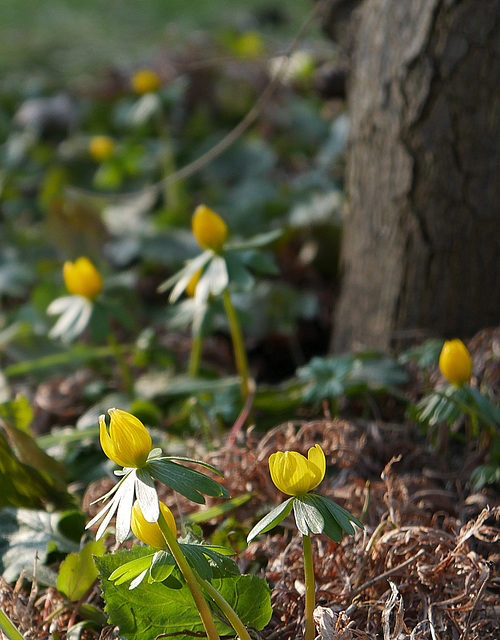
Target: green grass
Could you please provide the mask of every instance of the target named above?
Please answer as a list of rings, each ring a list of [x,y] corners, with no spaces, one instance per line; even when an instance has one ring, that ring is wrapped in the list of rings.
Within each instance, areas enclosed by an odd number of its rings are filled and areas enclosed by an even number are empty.
[[[89,72],[94,74],[98,68],[146,63],[162,48],[181,41],[197,30],[221,30],[233,27],[243,29],[260,28],[256,20],[259,10],[270,7],[278,7],[286,19],[277,29],[265,28],[272,36],[290,38],[297,32],[313,6],[309,0],[206,0],[0,0],[0,23],[3,27],[0,42],[0,70],[4,73],[40,73],[68,77],[75,73]]]

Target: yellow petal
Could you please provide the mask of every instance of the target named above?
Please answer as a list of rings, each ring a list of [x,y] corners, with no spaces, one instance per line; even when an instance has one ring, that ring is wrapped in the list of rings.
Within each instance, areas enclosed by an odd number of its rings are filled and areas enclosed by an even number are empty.
[[[101,445],[105,454],[119,466],[141,468],[145,463],[152,446],[151,437],[141,421],[131,414],[117,409],[110,409],[108,412],[110,416],[109,434],[106,426],[104,414],[99,419]]]
[[[131,529],[136,537],[149,546],[160,549],[167,546],[166,542],[158,522],[151,523],[146,520],[143,515],[137,499],[133,506],[131,520]],[[170,510],[161,500],[159,503],[160,510],[169,528],[176,538],[177,532],[175,520]]]
[[[469,381],[472,373],[472,361],[469,353],[466,347],[462,341],[458,339],[445,342],[442,349],[439,360],[439,366],[442,374],[451,384],[462,385]]]
[[[216,252],[220,252],[227,238],[228,232],[227,226],[223,219],[216,213],[212,210],[204,205],[199,205],[196,209],[192,219],[192,228],[194,236],[201,247],[205,249],[210,249]]]
[[[87,257],[80,257],[73,263],[69,261],[65,262],[63,266],[63,275],[66,287],[71,294],[80,295],[92,300],[99,294],[102,289],[102,278],[100,274]]]
[[[326,472],[326,460],[325,455],[320,445],[316,444],[313,448],[309,449],[308,453],[309,467],[315,478],[315,484],[311,486],[309,490],[313,489],[319,485],[323,479]]]

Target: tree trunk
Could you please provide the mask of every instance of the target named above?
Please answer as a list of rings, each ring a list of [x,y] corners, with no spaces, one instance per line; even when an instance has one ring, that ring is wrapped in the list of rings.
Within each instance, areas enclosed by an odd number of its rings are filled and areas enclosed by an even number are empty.
[[[385,350],[420,335],[467,337],[483,327],[500,324],[500,0],[366,0],[360,9],[348,93],[351,121],[351,137],[347,158],[346,183],[348,211],[342,247],[343,283],[336,314],[332,345],[335,352],[367,347]]]

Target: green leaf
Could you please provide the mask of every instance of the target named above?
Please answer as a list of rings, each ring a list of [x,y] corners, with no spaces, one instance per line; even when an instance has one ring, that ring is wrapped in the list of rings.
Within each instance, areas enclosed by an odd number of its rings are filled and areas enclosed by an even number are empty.
[[[118,584],[108,579],[113,571],[129,559],[136,559],[140,553],[148,552],[147,548],[134,547],[132,551],[119,551],[112,555],[106,555],[96,559],[100,577],[103,596],[106,602],[105,610],[108,616],[110,624],[119,626],[120,634],[130,640],[153,640],[161,633],[174,633],[176,640],[193,640],[193,633],[203,635],[204,629],[195,604],[187,585],[183,581],[178,588],[170,588],[167,584],[160,582],[150,583],[143,581],[130,591],[126,584]],[[232,629],[218,619],[214,621],[221,635],[230,635]]]
[[[340,542],[342,539],[343,531],[351,535],[355,533],[351,521],[363,530],[364,526],[359,520],[342,507],[323,495],[314,493],[309,493],[301,499],[314,506],[321,514],[324,520],[324,525],[323,532],[336,542]]]
[[[150,569],[150,575],[153,581],[158,582],[162,582],[168,578],[171,574],[176,565],[176,562],[171,553],[165,550],[159,550],[154,554]]]
[[[316,534],[322,533],[324,526],[324,519],[320,511],[316,507],[313,501],[307,501],[307,495],[302,497],[295,497],[293,503],[293,507],[295,519],[298,529],[303,535]]]
[[[35,468],[20,461],[11,449],[5,437],[0,430],[0,484],[2,491],[0,495],[0,508],[8,506],[16,507],[41,508],[48,502],[59,508],[66,508],[73,505],[73,497],[68,494],[65,484],[53,479],[47,474],[43,474]],[[30,437],[21,431],[15,432],[27,447]],[[45,454],[40,451],[40,457],[46,462]],[[54,468],[58,468],[57,463]]]
[[[185,543],[178,543],[190,565],[191,565],[203,579],[211,579],[215,577],[222,577],[228,574],[239,573],[236,563],[232,559],[227,557],[227,552],[232,553],[223,547],[206,546],[201,544]]]
[[[80,599],[89,589],[97,578],[98,572],[93,560],[93,555],[101,555],[105,552],[105,548],[103,540],[91,541],[86,544],[79,553],[71,553],[64,559],[60,566],[57,579],[57,587],[58,591],[68,598],[69,602],[74,602]]]
[[[158,288],[159,293],[164,292],[173,287],[172,291],[169,298],[169,302],[175,302],[184,291],[192,277],[198,270],[203,268],[212,257],[213,253],[210,251],[204,251],[203,253],[189,261],[182,269],[161,284]]]
[[[261,248],[262,247],[270,244],[282,236],[283,230],[279,229],[264,233],[255,235],[247,240],[236,242],[228,242],[225,248],[231,251],[251,249]]]
[[[292,509],[294,497],[292,497],[287,500],[276,507],[255,525],[247,536],[248,543],[258,535],[266,532],[272,529],[280,523],[283,519],[289,515]]]
[[[244,263],[240,255],[227,252],[225,255],[227,267],[229,275],[229,281],[234,285],[243,291],[247,291],[251,289],[256,281]]]
[[[145,555],[125,563],[117,567],[109,576],[109,580],[114,581],[116,585],[119,585],[131,581],[138,576],[144,571],[150,568],[156,553],[151,553],[151,549],[147,547],[140,547],[134,546],[132,550],[140,549],[144,551]]]
[[[204,504],[205,500],[202,494],[214,497],[229,497],[228,491],[216,481],[195,470],[183,466],[170,461],[163,458],[154,460],[147,463],[147,468],[151,475],[160,482],[189,499],[199,504]]]
[[[198,523],[205,522],[211,519],[227,513],[236,508],[244,504],[253,497],[253,493],[246,493],[242,495],[228,500],[218,505],[215,505],[207,509],[189,514],[186,518],[187,521],[193,523]]]
[[[268,584],[264,579],[254,575],[237,575],[226,577],[222,579],[212,580],[212,584],[232,607],[240,618],[244,625],[261,630],[268,624],[272,616],[271,593]]]
[[[20,396],[14,400],[0,404],[0,416],[3,420],[6,423],[12,427],[21,431],[31,436],[29,426],[33,418],[33,412],[29,403],[26,397]]]
[[[7,582],[15,581],[24,569],[32,573],[36,557],[42,565],[47,559],[49,548],[56,548],[61,552],[79,552],[79,546],[62,534],[58,527],[60,514],[26,509],[18,509],[6,508],[1,511],[0,520],[0,572]]]

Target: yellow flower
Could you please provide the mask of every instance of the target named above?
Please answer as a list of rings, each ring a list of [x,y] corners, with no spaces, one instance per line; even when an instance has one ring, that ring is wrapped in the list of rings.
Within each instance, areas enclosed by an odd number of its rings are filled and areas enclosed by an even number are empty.
[[[102,291],[102,278],[100,274],[87,257],[80,257],[74,263],[66,261],[63,266],[63,275],[66,287],[70,294],[79,295],[92,300]]]
[[[160,79],[157,73],[150,69],[143,69],[136,72],[133,76],[131,80],[132,87],[135,92],[140,95],[157,91],[161,85]]]
[[[111,137],[103,135],[99,135],[91,138],[89,145],[89,152],[93,159],[98,162],[105,162],[113,157],[115,149],[115,142]]]
[[[196,209],[192,218],[192,228],[194,236],[201,247],[205,249],[210,249],[216,252],[220,252],[227,238],[228,232],[227,226],[221,217],[205,205],[199,205]]]
[[[131,414],[124,411],[113,408],[108,410],[110,417],[109,434],[106,424],[104,415],[99,416],[100,436],[101,446],[106,456],[120,466],[125,467],[140,468],[145,464],[152,446],[152,441],[148,432],[140,420]]]
[[[132,507],[131,522],[131,528],[135,536],[147,545],[161,550],[167,546],[166,542],[158,522],[148,522],[143,515],[137,499]],[[170,510],[163,502],[159,501],[160,510],[170,530],[175,537],[177,536],[177,530],[174,517]]]
[[[307,458],[300,453],[291,451],[273,453],[269,459],[269,465],[271,477],[273,482],[279,490],[286,494],[293,496],[300,496],[305,494],[318,486],[323,479],[326,471],[326,461],[324,453],[320,445],[316,444],[315,446],[309,449]]]
[[[444,343],[439,360],[439,367],[443,376],[451,383],[457,385],[463,385],[469,381],[472,373],[472,361],[469,353],[466,347],[462,341],[458,339],[454,339]]]
[[[185,289],[186,295],[192,298],[195,296],[196,291],[196,287],[200,279],[202,273],[202,269],[198,269],[193,275],[187,285]]]

